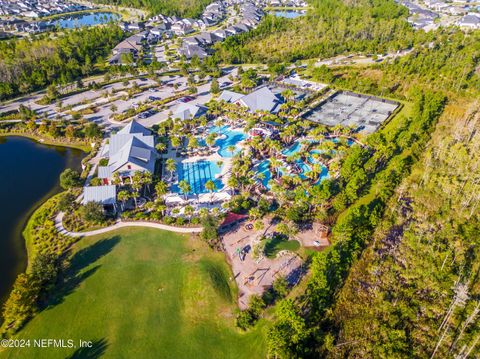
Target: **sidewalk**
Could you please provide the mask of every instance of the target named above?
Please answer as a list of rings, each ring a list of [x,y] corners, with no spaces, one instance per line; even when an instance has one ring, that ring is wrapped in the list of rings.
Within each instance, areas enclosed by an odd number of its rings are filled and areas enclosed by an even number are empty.
[[[155,228],[168,231],[179,233],[200,233],[203,228],[201,227],[178,227],[157,223],[141,221],[124,222],[120,220],[115,223],[114,225],[96,230],[84,232],[71,232],[66,230],[63,226],[63,219],[64,213],[60,212],[55,218],[55,226],[58,232],[63,235],[70,237],[74,237],[78,238],[86,236],[94,236],[100,234],[106,233],[112,231],[122,228],[129,227],[134,227]]]

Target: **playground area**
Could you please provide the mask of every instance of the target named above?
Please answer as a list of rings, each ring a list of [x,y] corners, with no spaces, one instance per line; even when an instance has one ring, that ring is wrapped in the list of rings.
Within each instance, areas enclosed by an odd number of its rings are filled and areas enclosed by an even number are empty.
[[[231,266],[239,291],[238,303],[241,310],[248,308],[249,300],[251,296],[256,294],[260,295],[271,286],[276,278],[283,277],[293,286],[297,284],[304,274],[304,262],[300,255],[292,251],[283,249],[276,251],[274,256],[261,255],[255,254],[255,247],[259,245],[261,238],[272,236],[276,233],[276,222],[269,217],[264,220],[264,229],[256,232],[253,228],[252,223],[248,222],[241,223],[224,234],[223,239],[224,248]],[[297,243],[310,247],[316,246],[315,242],[321,243],[323,247],[329,244],[328,239],[319,232],[320,227],[314,225],[303,230],[293,239],[282,242],[282,248],[288,248],[290,244]]]
[[[379,127],[395,110],[399,104],[391,100],[344,91],[335,93],[316,107],[307,112],[304,116],[306,119],[332,127],[336,125],[351,126],[362,132],[369,133],[375,132]]]

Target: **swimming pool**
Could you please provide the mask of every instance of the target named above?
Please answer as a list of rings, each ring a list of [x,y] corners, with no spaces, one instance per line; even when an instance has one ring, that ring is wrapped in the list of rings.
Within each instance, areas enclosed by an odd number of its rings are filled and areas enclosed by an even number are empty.
[[[291,156],[299,152],[302,147],[302,145],[299,141],[295,141],[295,143],[290,147],[282,151],[282,154],[286,156]]]
[[[264,160],[258,164],[255,168],[257,175],[261,173],[264,177],[261,181],[264,186],[268,189],[270,189],[269,181],[273,178],[269,167],[271,162],[268,160]],[[301,179],[305,180],[306,178],[305,173],[311,170],[310,166],[302,160],[297,160],[296,163],[301,171],[298,175],[299,175]],[[315,184],[315,185],[319,184],[322,180],[329,178],[329,172],[327,167],[321,165],[322,170],[319,176],[319,180]],[[294,174],[286,173],[284,169],[279,169],[281,176],[291,176]]]
[[[271,188],[268,184],[272,177],[272,175],[269,168],[270,164],[270,160],[264,160],[257,165],[255,169],[258,176],[258,174],[262,174],[264,178],[261,181],[263,185],[267,188]]]
[[[221,173],[221,168],[213,161],[199,161],[195,162],[182,162],[177,168],[179,182],[183,180],[187,181],[191,187],[191,193],[198,194],[210,192],[205,187],[205,183],[210,180],[211,180],[215,183],[217,191],[223,188],[223,184],[221,180],[216,178],[215,177]],[[175,193],[180,193],[182,192],[178,186],[178,184],[172,185],[171,191]]]
[[[218,152],[221,157],[232,157],[242,150],[236,145],[247,138],[247,136],[244,132],[236,130],[232,130],[230,126],[220,126],[222,127],[215,126],[210,129],[209,133],[216,133],[221,137],[216,140],[215,145],[219,147],[219,151]],[[232,152],[228,150],[230,146],[235,146],[235,151]]]

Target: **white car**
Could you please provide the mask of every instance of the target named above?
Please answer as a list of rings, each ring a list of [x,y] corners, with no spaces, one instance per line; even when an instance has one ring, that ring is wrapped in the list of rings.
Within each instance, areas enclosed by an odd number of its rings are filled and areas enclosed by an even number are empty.
[[[321,243],[319,241],[315,241],[313,242],[314,246],[318,246],[317,247],[321,246]]]

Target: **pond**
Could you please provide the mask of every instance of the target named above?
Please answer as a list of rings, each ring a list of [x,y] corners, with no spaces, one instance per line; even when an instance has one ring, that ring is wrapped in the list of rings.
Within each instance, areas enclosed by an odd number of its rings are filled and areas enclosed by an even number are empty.
[[[303,16],[306,14],[305,10],[275,10],[277,11],[272,11],[272,14],[276,17],[281,17],[285,18],[292,19]]]
[[[110,12],[95,12],[91,13],[85,13],[58,18],[53,21],[53,24],[61,27],[70,29],[75,28],[104,24],[114,21],[120,20],[121,16],[118,14]]]
[[[27,138],[15,137],[0,137],[0,226],[1,230],[0,235],[0,307],[5,300],[17,275],[25,270],[27,260],[24,239],[21,233],[30,215],[42,202],[54,194],[60,191],[59,182],[59,175],[66,168],[73,168],[80,171],[82,155],[82,151],[66,148],[43,145]]]

